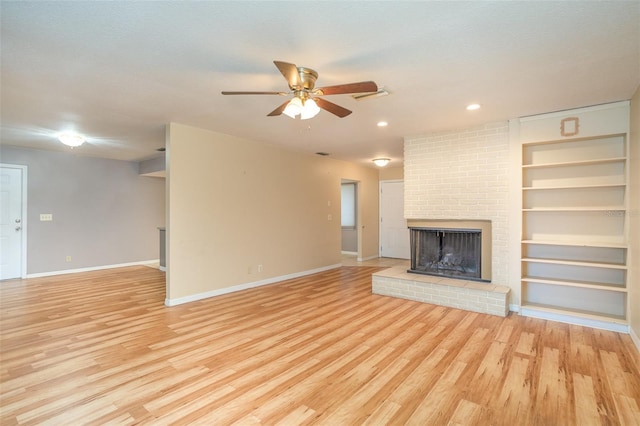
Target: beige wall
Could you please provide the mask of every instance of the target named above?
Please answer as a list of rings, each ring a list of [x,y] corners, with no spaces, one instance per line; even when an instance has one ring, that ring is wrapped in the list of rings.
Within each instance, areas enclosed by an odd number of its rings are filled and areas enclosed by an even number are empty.
[[[630,111],[630,183],[629,194],[631,194],[630,201],[631,205],[629,210],[630,238],[629,262],[630,266],[629,277],[629,293],[630,323],[631,333],[635,343],[640,351],[640,230],[640,186],[640,86],[631,100]]]
[[[388,167],[379,168],[379,181],[390,180],[404,180],[404,169],[402,166],[394,167]]]
[[[167,130],[167,304],[176,304],[267,282],[272,280],[336,266],[341,262],[340,237],[340,179],[358,180],[360,213],[359,258],[377,257],[378,237],[378,170],[323,157],[286,151],[273,146],[178,124],[170,123]]]

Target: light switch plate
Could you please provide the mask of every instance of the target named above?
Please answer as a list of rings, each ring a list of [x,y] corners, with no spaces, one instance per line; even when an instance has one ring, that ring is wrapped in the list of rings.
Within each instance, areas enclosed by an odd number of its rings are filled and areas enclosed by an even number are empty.
[[[53,215],[51,214],[40,214],[40,221],[52,221],[53,219]]]

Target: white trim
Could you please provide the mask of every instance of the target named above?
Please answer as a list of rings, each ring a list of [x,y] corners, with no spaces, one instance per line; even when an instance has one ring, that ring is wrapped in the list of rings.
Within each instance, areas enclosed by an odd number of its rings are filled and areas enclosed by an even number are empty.
[[[621,324],[613,322],[603,321],[567,315],[548,312],[522,307],[520,313],[521,315],[531,317],[548,320],[577,325],[624,333],[629,333],[629,326],[625,324]]]
[[[364,258],[357,258],[357,261],[362,262],[362,261],[366,261],[375,259],[379,259],[381,257],[378,255],[374,255]]]
[[[640,337],[637,335],[632,327],[629,327],[629,334],[638,351],[640,351]]]
[[[517,304],[509,304],[509,311],[519,313],[520,311],[520,306]]]
[[[519,119],[520,122],[526,122],[550,118],[566,116],[568,113],[572,113],[578,109],[580,113],[598,111],[608,109],[624,107],[628,107],[630,104],[629,100],[600,104],[589,106],[569,109],[534,115],[521,117]]]
[[[118,268],[132,266],[141,266],[156,265],[159,263],[159,259],[154,259],[156,260],[151,260],[116,264],[82,268],[69,270],[64,270],[45,272],[32,274],[28,274],[25,278],[35,278],[51,276],[77,273],[94,271],[108,269]]]
[[[342,264],[336,264],[310,270],[274,277],[258,281],[250,282],[196,294],[174,299],[165,298],[165,306],[173,306],[196,301],[226,294],[253,288],[275,283],[286,280],[304,276],[333,269],[339,268]]]
[[[343,251],[345,250],[341,251],[341,254],[348,255],[356,255],[357,257],[357,251]]]
[[[22,178],[21,199],[22,203],[21,220],[22,229],[21,238],[21,260],[20,277],[23,279],[27,277],[27,210],[27,204],[28,196],[27,192],[28,188],[27,182],[28,174],[28,165],[21,165],[4,163],[0,163],[0,167],[9,168],[20,169],[22,173]]]

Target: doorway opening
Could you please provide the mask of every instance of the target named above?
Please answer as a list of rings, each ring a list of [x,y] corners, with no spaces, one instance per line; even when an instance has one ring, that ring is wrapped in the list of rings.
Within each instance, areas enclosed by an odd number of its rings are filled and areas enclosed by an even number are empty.
[[[359,250],[358,241],[359,243],[358,226],[358,182],[344,179],[341,182],[341,254],[358,255]]]

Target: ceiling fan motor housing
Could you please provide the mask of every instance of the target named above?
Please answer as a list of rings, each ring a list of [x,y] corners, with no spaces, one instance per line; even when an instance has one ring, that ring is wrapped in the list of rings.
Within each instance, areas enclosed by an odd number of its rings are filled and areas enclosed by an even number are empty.
[[[318,73],[314,70],[304,67],[297,67],[298,72],[302,86],[299,90],[312,91],[315,85],[315,83],[318,77]],[[296,90],[295,86],[290,88],[293,90]]]

